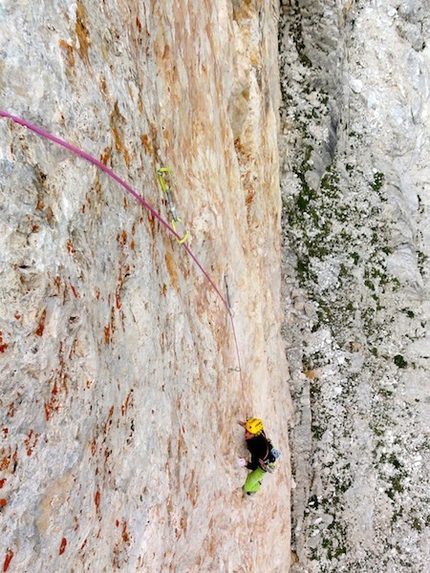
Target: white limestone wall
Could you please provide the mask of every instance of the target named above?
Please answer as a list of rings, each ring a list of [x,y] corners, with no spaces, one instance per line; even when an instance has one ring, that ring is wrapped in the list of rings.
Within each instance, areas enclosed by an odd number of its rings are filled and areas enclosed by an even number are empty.
[[[166,218],[167,209],[156,180],[156,168],[164,164],[175,170],[173,196],[190,233],[189,244],[222,293],[227,272],[243,369],[243,393],[226,309],[184,250],[140,204],[95,166],[8,120],[0,118],[0,383],[1,454],[0,459],[0,567],[7,572],[224,571],[286,570],[289,558],[289,459],[287,437],[289,406],[286,365],[280,334],[280,206],[277,145],[278,76],[276,14],[271,3],[249,4],[190,1],[1,1],[0,6],[0,108],[28,120],[89,153],[109,166]],[[260,415],[284,455],[277,474],[267,478],[262,494],[249,505],[240,497],[245,471],[234,466],[234,459],[243,452],[242,431],[235,421],[247,414]]]
[[[428,423],[430,418],[429,397],[430,244],[427,226],[430,206],[428,158],[430,135],[429,109],[430,36],[428,2],[395,3],[385,0],[378,2],[298,2],[284,7],[282,61],[283,73],[283,187],[284,207],[286,332],[295,410],[292,438],[294,478],[293,544],[295,553],[292,571],[321,572],[360,571],[371,572],[428,571],[430,540],[428,496],[430,458]]]

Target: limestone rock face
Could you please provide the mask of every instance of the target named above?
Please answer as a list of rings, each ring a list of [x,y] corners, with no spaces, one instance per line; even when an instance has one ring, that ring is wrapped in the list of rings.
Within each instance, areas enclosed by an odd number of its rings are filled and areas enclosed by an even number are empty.
[[[428,421],[430,417],[429,381],[430,261],[429,211],[430,207],[428,153],[430,137],[430,35],[428,2],[344,2],[300,0],[285,6],[281,25],[282,107],[282,183],[284,207],[286,334],[295,408],[292,436],[294,479],[293,545],[297,556],[292,572],[323,572],[360,571],[367,572],[428,571],[430,550],[430,524],[428,498],[430,457]]]
[[[277,143],[278,117],[277,16],[273,3],[177,1],[103,1],[20,2],[3,0],[0,5],[0,108],[25,119],[88,153],[110,168],[167,219],[167,205],[157,184],[156,169],[164,164],[174,170],[172,192],[178,212],[190,233],[188,244],[222,295],[226,275],[243,371],[239,373],[231,322],[221,299],[177,240],[132,196],[94,165],[8,119],[0,118],[0,339],[1,407],[0,506],[1,519],[0,564],[8,572],[213,571],[287,571],[289,564],[289,458],[287,436],[289,401],[286,364],[280,334],[280,204]],[[236,420],[252,414],[262,417],[273,440],[283,453],[277,472],[265,478],[260,496],[242,500],[241,488],[246,472],[233,463],[244,451],[242,431]]]

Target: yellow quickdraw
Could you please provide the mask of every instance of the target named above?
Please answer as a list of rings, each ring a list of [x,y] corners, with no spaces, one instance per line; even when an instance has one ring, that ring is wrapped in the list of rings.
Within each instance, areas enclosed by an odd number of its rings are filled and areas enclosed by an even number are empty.
[[[182,219],[178,217],[171,193],[171,188],[168,184],[166,178],[166,174],[172,175],[173,171],[169,168],[165,167],[162,167],[157,170],[157,175],[160,186],[163,192],[166,196],[167,201],[172,217],[171,225],[174,230],[179,236],[180,238],[176,237],[177,242],[180,244],[184,243],[188,237],[188,232],[183,223]]]

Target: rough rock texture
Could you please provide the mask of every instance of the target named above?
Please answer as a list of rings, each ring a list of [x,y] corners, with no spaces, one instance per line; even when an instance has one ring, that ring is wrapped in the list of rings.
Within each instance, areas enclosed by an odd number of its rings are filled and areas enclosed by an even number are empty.
[[[277,15],[271,2],[208,2],[199,0],[59,1],[20,2],[3,0],[0,5],[0,108],[20,116],[83,149],[112,168],[166,217],[167,211],[154,170],[163,164],[175,169],[173,193],[178,210],[190,231],[190,246],[222,292],[227,272],[243,369],[242,393],[230,324],[223,304],[183,249],[136,200],[94,166],[8,120],[0,119],[0,370],[1,374],[0,565],[8,572],[212,571],[287,571],[289,566],[289,456],[287,438],[289,403],[286,365],[280,333],[280,206],[277,145],[278,68],[277,63]],[[270,435],[284,454],[276,474],[266,477],[261,495],[243,501],[240,490],[246,471],[233,465],[235,458],[243,453],[242,432],[235,420],[251,413],[264,417]]]
[[[292,572],[420,572],[429,571],[430,539],[429,485],[430,443],[428,424],[430,417],[429,371],[430,367],[430,245],[429,224],[430,196],[428,158],[430,135],[430,23],[428,2],[347,2],[300,0],[284,6],[280,34],[283,102],[282,115],[282,183],[284,203],[286,334],[295,408],[292,439],[295,486],[293,497],[293,543],[296,555]]]

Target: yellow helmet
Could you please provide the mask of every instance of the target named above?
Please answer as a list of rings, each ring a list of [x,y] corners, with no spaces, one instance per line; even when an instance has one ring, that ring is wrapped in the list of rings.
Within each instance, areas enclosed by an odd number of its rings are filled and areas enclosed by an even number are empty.
[[[256,435],[260,434],[263,430],[263,424],[262,420],[255,418],[251,418],[246,421],[245,425],[245,429],[250,433]]]

